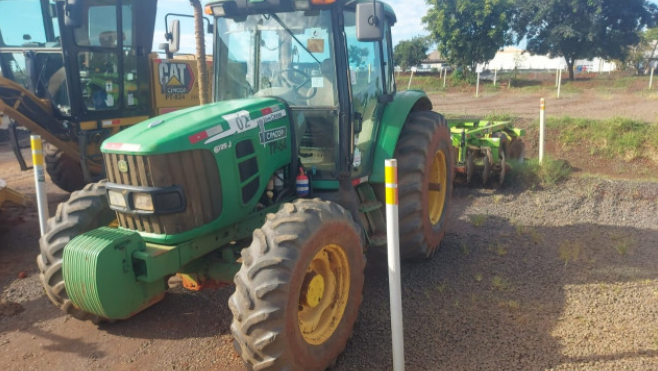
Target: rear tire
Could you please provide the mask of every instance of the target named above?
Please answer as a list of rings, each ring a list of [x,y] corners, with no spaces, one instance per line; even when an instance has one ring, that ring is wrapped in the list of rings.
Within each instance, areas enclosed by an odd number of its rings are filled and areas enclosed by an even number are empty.
[[[72,193],[69,200],[58,205],[55,216],[48,220],[45,235],[40,238],[40,250],[41,254],[37,256],[37,263],[39,268],[41,281],[48,297],[57,307],[74,317],[83,320],[89,319],[95,322],[100,320],[100,318],[76,308],[69,298],[66,290],[62,273],[62,261],[64,247],[76,236],[102,226],[109,226],[116,218],[116,213],[110,209],[107,201],[105,187],[106,180],[101,182],[87,185],[84,189]]]
[[[336,204],[319,200],[300,199],[292,203],[284,204],[276,214],[269,214],[263,227],[254,231],[252,245],[242,250],[243,265],[235,277],[236,291],[229,299],[229,306],[233,314],[231,329],[236,350],[251,370],[268,371],[323,371],[333,364],[351,335],[361,301],[364,278],[363,233],[347,211]]]
[[[403,127],[395,152],[398,163],[400,253],[401,259],[418,259],[429,258],[437,251],[444,236],[452,189],[452,142],[449,129],[442,115],[431,111],[411,112]]]
[[[85,182],[81,164],[79,161],[69,156],[51,144],[49,143],[44,143],[43,148],[46,170],[50,177],[53,183],[61,189],[67,192],[73,192],[81,189],[89,182]]]

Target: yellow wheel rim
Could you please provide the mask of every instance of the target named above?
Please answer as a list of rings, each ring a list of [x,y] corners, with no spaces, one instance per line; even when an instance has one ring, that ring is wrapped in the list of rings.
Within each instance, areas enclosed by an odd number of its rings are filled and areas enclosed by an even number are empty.
[[[310,344],[317,345],[324,343],[334,333],[342,318],[349,299],[350,283],[350,273],[347,255],[340,245],[330,244],[323,247],[314,257],[306,271],[299,298],[298,317],[299,329],[305,341]]]
[[[437,151],[430,168],[428,183],[428,194],[429,218],[432,225],[438,224],[443,213],[443,212],[448,184],[447,183],[447,165],[445,156],[442,151]]]

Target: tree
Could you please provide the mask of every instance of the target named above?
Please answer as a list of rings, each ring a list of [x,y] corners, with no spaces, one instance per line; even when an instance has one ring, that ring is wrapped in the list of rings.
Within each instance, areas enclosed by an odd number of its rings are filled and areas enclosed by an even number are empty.
[[[635,69],[636,74],[640,75],[646,73],[651,61],[658,58],[658,28],[651,28],[640,33],[640,40],[637,44],[630,47],[628,57],[626,61],[628,65]]]
[[[478,63],[485,63],[493,59],[498,50],[512,41],[511,22],[514,9],[511,0],[427,0],[431,8],[423,20],[430,32],[432,40],[437,43],[439,51],[447,58],[450,63],[458,66],[465,70],[474,70]]]
[[[404,70],[411,66],[416,66],[421,63],[421,61],[427,57],[427,52],[429,48],[429,44],[427,38],[423,37],[415,37],[409,40],[400,41],[394,48],[394,59],[395,65],[399,65]]]
[[[199,100],[200,105],[208,103],[208,88],[206,83],[207,79],[207,67],[205,55],[205,43],[203,23],[203,9],[200,0],[189,0],[194,9],[195,34],[197,53],[196,52],[197,65],[199,76],[198,82],[199,86]]]
[[[646,0],[569,0],[516,0],[518,10],[515,14],[514,27],[518,39],[526,37],[528,51],[534,54],[548,54],[553,57],[564,57],[569,71],[569,80],[574,81],[573,69],[576,59],[591,59],[595,57],[625,60],[628,54],[629,46],[637,44],[640,40],[639,32],[647,26],[654,24],[658,7]]]
[[[363,47],[361,48],[355,45],[350,45],[348,53],[349,57],[349,64],[352,66],[360,66],[363,62],[363,58],[369,56],[369,51],[367,47]]]

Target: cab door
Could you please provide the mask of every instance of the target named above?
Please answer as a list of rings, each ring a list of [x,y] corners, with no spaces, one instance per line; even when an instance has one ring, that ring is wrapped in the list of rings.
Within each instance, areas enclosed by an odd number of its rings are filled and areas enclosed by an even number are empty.
[[[64,55],[68,64],[67,73],[73,116],[79,121],[98,120],[147,115],[151,115],[149,62],[148,57],[152,43],[156,0],[106,0],[78,1],[69,0],[57,3]],[[64,13],[69,1],[80,7],[77,27],[66,26]]]
[[[392,68],[390,48],[390,25],[385,21],[385,37],[382,41],[370,42],[363,42],[358,40],[356,35],[355,10],[344,10],[344,23],[347,46],[349,71],[352,99],[352,118],[355,136],[353,157],[352,178],[364,177],[370,173],[374,144],[380,124],[382,113],[387,100],[386,96],[394,90],[392,79]]]

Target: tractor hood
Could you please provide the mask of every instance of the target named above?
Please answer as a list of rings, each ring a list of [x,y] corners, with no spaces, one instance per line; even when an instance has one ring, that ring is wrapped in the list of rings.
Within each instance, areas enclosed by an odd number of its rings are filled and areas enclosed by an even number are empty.
[[[287,116],[286,107],[281,101],[273,98],[252,98],[219,102],[185,109],[152,118],[124,130],[104,141],[101,149],[103,153],[129,154],[136,155],[150,155],[170,153],[205,148],[217,152],[237,135],[257,129],[262,135],[266,135],[266,131],[269,122],[276,121]]]

